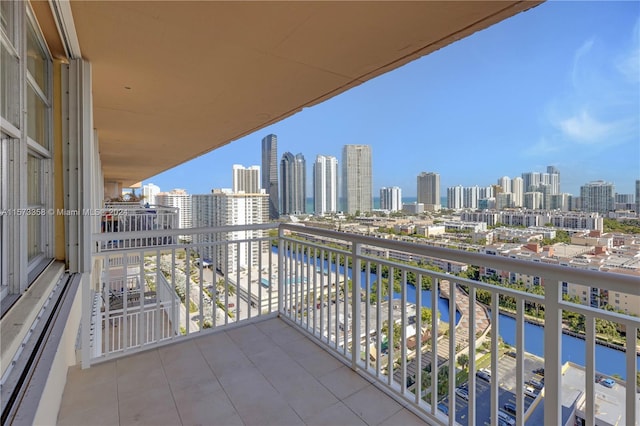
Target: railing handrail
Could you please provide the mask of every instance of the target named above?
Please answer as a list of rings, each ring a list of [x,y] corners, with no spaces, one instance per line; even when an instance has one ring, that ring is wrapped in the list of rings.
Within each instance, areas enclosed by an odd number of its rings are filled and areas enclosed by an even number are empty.
[[[268,223],[266,224],[236,225],[217,227],[202,227],[180,228],[153,230],[131,231],[107,233],[94,233],[92,236],[94,242],[101,242],[110,241],[116,238],[136,239],[153,238],[201,234],[206,234],[226,232],[232,232],[250,230],[270,230],[277,229],[278,223]],[[139,252],[139,247],[134,247],[134,252],[136,248]]]
[[[515,271],[533,276],[553,277],[559,281],[572,282],[578,282],[582,284],[591,284],[596,287],[600,287],[603,281],[608,283],[607,289],[640,296],[640,279],[636,276],[577,268],[572,267],[518,259],[481,253],[471,252],[378,238],[318,228],[310,228],[305,226],[293,224],[279,224],[282,229],[314,235],[319,235],[338,240],[347,240],[352,243],[357,243],[430,257],[451,260],[473,265],[487,266],[494,269],[509,271]]]

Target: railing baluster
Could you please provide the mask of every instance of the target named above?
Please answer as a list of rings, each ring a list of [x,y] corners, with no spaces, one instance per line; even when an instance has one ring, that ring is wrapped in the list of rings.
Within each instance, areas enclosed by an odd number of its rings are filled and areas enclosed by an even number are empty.
[[[388,376],[387,380],[389,385],[391,386],[393,382],[394,368],[394,331],[393,308],[393,302],[395,278],[395,271],[394,267],[389,268],[388,287],[387,294],[388,292],[388,314],[387,323],[388,327],[387,335],[388,347],[387,370]]]
[[[382,344],[382,305],[383,301],[382,290],[382,267],[380,263],[378,263],[376,271],[376,278],[377,282],[376,287],[376,377],[380,378],[381,370]]]
[[[416,333],[415,337],[416,341],[415,352],[416,372],[414,386],[415,404],[420,406],[421,398],[422,371],[422,328],[425,324],[422,324],[422,274],[417,274],[415,291],[416,305]]]
[[[371,319],[370,320],[371,312],[370,308],[371,284],[371,275],[370,270],[371,264],[368,260],[365,265],[365,300],[364,304],[365,310],[365,328],[364,332],[365,338],[365,353],[363,363],[363,365],[366,370],[370,370],[370,366],[369,362],[370,358],[370,341]]]
[[[406,334],[407,322],[407,272],[405,268],[402,271],[401,288],[401,342],[401,346],[400,344],[401,352],[400,356],[401,366],[401,382],[400,387],[402,396],[406,393],[407,381],[407,332]],[[418,314],[417,309],[416,311],[416,317]]]
[[[476,374],[476,332],[476,290],[475,286],[469,285],[469,313],[468,324],[469,328],[468,333],[469,342],[468,351],[468,365],[469,379],[468,381],[469,397],[467,413],[468,419],[467,425],[471,426],[475,426],[476,422]]]
[[[544,424],[561,424],[562,411],[560,401],[561,391],[561,370],[562,364],[561,360],[562,348],[562,313],[559,304],[561,297],[561,287],[558,279],[544,277],[545,289],[545,316],[544,339],[545,396],[545,401],[554,401],[555,403],[545,404],[544,419]]]
[[[516,341],[516,391],[515,395],[516,401],[516,425],[523,426],[524,424],[525,411],[523,390],[524,388],[524,355],[525,351],[524,338],[525,331],[524,310],[524,298],[516,298],[516,333],[515,337]],[[498,381],[497,375],[492,371],[492,380]]]
[[[430,401],[431,407],[431,413],[435,415],[437,411],[438,399],[438,393],[437,389],[439,365],[438,364],[439,359],[438,354],[438,339],[439,305],[439,279],[432,277],[431,301],[432,311],[432,319],[433,317],[431,332],[431,369],[430,373],[431,377],[430,391],[431,397]],[[449,410],[451,411],[455,409],[455,395],[449,395]]]
[[[352,319],[351,332],[352,369],[356,370],[360,361],[360,356],[361,348],[360,344],[361,340],[361,319],[360,315],[361,309],[361,299],[360,295],[361,285],[361,261],[360,257],[361,253],[361,244],[352,244],[352,263],[353,267],[352,272],[352,282],[351,303]],[[345,298],[345,305],[347,304],[346,297]],[[344,293],[348,293],[346,288]],[[365,334],[368,335],[368,329]]]
[[[626,406],[625,414],[626,418],[626,424],[630,425],[634,425],[638,424],[637,411],[637,392],[636,388],[637,366],[637,357],[636,353],[637,343],[637,337],[638,327],[635,327],[627,325],[626,330],[626,390],[625,394]]]
[[[490,400],[491,424],[495,426],[498,422],[499,396],[498,364],[499,358],[499,293],[496,291],[492,293],[491,308],[491,370],[490,393]]]
[[[455,301],[456,297],[456,284],[454,280],[444,280],[440,282],[449,284],[449,301],[448,306],[449,324],[449,342],[448,385],[448,391],[450,398],[455,398],[456,382],[457,347],[456,324],[456,305]],[[455,424],[455,417],[456,405],[454,404],[451,411],[449,413],[449,424],[451,425]]]
[[[595,426],[595,361],[596,357],[595,350],[596,345],[595,338],[595,318],[591,315],[585,315],[585,338],[586,342],[585,349],[585,387],[586,391],[585,396],[585,426]]]

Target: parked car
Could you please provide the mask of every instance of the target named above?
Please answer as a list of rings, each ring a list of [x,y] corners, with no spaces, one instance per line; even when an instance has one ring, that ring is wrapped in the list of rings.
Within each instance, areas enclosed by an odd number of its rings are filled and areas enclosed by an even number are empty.
[[[516,421],[513,417],[504,411],[503,410],[499,410],[498,412],[498,416],[499,424],[502,424],[511,426],[515,426]]]
[[[540,368],[533,370],[534,373],[539,375],[544,376],[544,368]]]
[[[538,395],[535,389],[531,386],[526,386],[525,385],[524,390],[525,395],[535,399]]]
[[[601,383],[604,386],[609,388],[613,388],[614,387],[616,382],[612,379],[610,378],[609,378],[602,380]]]
[[[439,410],[445,414],[448,415],[449,411],[449,408],[447,404],[443,403],[439,403],[438,406],[438,410]]]
[[[517,354],[516,353],[515,351],[510,351],[506,353],[507,356],[511,356],[509,357],[515,358]]]
[[[510,403],[506,403],[503,407],[504,411],[510,414],[515,416],[517,412],[517,410],[515,404]]]
[[[535,389],[540,390],[544,388],[544,384],[540,381],[533,379],[532,379],[527,382],[527,383],[535,388]]]
[[[484,380],[489,381],[490,381],[491,377],[491,371],[485,368],[482,369],[476,372],[476,376]]]
[[[470,400],[469,399],[468,391],[466,389],[462,388],[457,388],[455,392],[457,396],[466,401]]]
[[[597,383],[601,383],[605,378],[605,376],[598,374],[596,374],[595,377],[595,382]]]

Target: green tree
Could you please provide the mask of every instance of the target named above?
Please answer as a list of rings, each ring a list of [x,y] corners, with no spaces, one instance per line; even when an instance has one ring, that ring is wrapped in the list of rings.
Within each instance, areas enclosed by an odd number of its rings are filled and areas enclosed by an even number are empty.
[[[466,370],[469,364],[469,357],[468,355],[463,353],[463,354],[460,355],[457,360],[458,364],[464,370]]]

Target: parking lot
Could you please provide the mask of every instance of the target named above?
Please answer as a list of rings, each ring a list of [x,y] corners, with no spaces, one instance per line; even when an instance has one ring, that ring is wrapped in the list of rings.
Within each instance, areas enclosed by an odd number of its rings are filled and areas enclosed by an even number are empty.
[[[515,405],[516,379],[516,359],[504,354],[499,361],[499,369],[498,373],[499,383],[499,408],[503,409],[504,405],[508,403]],[[476,376],[476,423],[480,425],[490,425],[491,400],[490,395],[490,382]],[[526,355],[524,359],[524,379],[525,383],[532,379],[540,381],[542,377],[533,371],[543,367],[543,360],[532,356]],[[463,424],[467,424],[468,406],[468,402],[456,395],[456,422]],[[533,398],[525,395],[524,402],[526,411],[533,402]],[[449,404],[446,399],[443,404]],[[492,371],[492,378],[496,377]],[[535,394],[540,392],[536,389]]]

